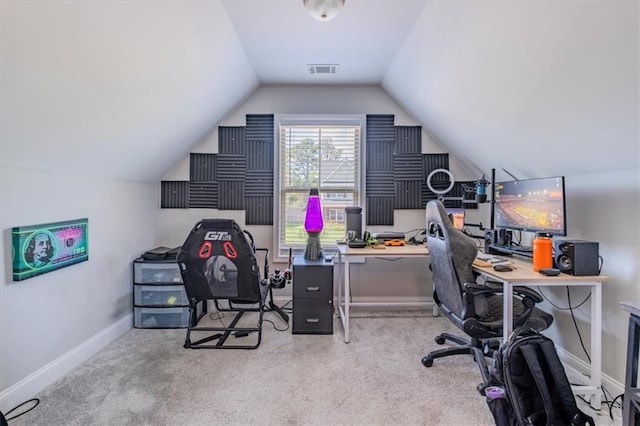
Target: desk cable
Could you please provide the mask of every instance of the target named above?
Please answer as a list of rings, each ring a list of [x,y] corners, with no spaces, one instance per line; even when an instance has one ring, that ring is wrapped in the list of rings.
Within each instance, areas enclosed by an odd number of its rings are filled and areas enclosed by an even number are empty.
[[[6,422],[17,418],[31,411],[39,405],[40,401],[38,398],[33,398],[28,400],[21,403],[8,411],[1,417],[5,421],[1,424],[7,424]],[[27,409],[17,414],[10,416],[11,413],[29,403],[33,403],[33,405]]]
[[[562,311],[570,311],[572,320],[578,336],[582,348],[589,362],[591,362],[590,356],[586,348],[575,317],[574,310],[579,308],[587,302],[591,297],[591,290],[583,301],[572,307],[571,300],[570,290],[569,286],[565,286],[567,294],[568,307],[562,307],[555,304],[542,292],[540,287],[538,286],[538,290],[542,297],[551,305],[555,308]],[[620,398],[622,401],[624,393],[614,397],[601,383],[601,388],[604,398],[603,404],[604,402],[609,410],[609,416],[613,421],[613,408],[622,408],[622,404],[615,402]],[[581,396],[576,396],[579,398],[590,406],[586,400]]]

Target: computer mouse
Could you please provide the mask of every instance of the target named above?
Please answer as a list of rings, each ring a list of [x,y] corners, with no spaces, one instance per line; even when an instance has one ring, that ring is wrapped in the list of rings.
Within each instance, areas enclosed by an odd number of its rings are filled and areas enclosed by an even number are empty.
[[[499,264],[498,265],[494,265],[493,269],[496,271],[501,272],[508,272],[513,271],[513,268],[507,265],[503,265]]]

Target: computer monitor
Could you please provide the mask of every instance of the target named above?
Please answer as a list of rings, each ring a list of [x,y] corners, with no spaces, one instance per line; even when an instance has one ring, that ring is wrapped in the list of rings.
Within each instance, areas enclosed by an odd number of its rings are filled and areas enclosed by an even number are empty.
[[[535,232],[545,232],[553,235],[566,236],[566,210],[564,176],[542,178],[497,182],[494,187],[494,195],[495,227],[499,228]]]
[[[465,209],[461,208],[447,208],[446,210],[449,217],[451,221],[456,229],[463,230],[465,221]]]

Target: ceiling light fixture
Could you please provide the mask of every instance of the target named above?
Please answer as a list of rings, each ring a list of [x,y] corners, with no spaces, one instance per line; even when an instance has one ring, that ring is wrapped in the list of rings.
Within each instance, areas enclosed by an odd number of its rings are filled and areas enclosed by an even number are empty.
[[[345,4],[345,0],[303,0],[303,4],[309,11],[312,17],[319,21],[328,21],[333,19],[337,15],[339,11]]]

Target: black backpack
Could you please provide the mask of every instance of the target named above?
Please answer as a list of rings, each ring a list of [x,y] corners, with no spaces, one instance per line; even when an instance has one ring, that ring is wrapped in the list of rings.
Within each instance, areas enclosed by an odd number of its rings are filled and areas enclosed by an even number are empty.
[[[578,408],[571,387],[552,340],[531,328],[519,328],[514,331],[508,339],[494,354],[491,372],[494,380],[503,388],[509,404],[508,424],[522,426],[526,425],[583,426],[588,425],[595,426],[593,418],[587,415]]]

